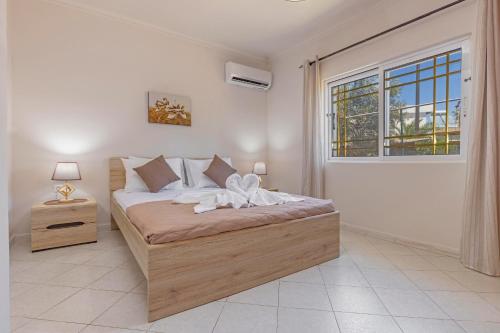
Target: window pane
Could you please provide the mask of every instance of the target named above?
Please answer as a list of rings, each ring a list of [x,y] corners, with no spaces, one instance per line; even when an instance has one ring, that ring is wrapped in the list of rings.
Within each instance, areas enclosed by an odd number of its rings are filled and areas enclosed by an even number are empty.
[[[386,70],[385,77],[388,78],[398,76],[416,71],[416,65],[410,65],[402,67],[393,70],[387,71]]]
[[[333,86],[332,91],[333,96],[332,103],[332,138],[332,142],[331,149],[333,157],[365,157],[378,156],[378,98],[379,90],[378,75],[375,75],[352,81],[339,85]],[[335,92],[340,91],[342,92],[336,99]]]
[[[413,82],[417,81],[416,80],[416,73],[411,73],[413,74],[409,74],[397,77],[386,81],[386,86],[395,86]]]
[[[428,104],[433,102],[433,84],[434,84],[433,80],[427,80],[423,81],[419,81],[419,103],[417,104]]]
[[[389,103],[391,109],[398,109],[409,106],[412,106],[416,104],[416,84],[407,85],[391,88],[390,89],[390,99]]]
[[[385,71],[385,127],[384,154],[388,156],[419,155],[451,155],[460,153],[461,83],[461,50],[455,50],[445,54],[441,54]],[[396,73],[403,73],[408,77],[415,75],[416,82],[402,81],[404,77],[394,77]],[[408,73],[408,68],[415,68],[416,73]]]

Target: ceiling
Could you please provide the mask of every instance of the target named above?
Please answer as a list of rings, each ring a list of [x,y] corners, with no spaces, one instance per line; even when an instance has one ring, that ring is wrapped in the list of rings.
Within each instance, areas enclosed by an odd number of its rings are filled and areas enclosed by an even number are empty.
[[[321,32],[330,28],[340,21],[352,15],[358,10],[379,2],[379,0],[309,0],[298,2],[290,2],[282,0],[124,0],[58,0],[66,3],[131,19],[155,26],[161,29],[187,36],[191,38],[226,47],[261,57],[268,57],[292,46]]]

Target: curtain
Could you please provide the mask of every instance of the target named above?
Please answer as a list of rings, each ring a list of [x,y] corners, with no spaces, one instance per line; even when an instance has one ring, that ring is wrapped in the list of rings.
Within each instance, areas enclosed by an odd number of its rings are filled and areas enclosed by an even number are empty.
[[[324,198],[324,161],[323,128],[323,119],[321,109],[321,83],[318,57],[315,62],[311,66],[307,60],[303,67],[304,72],[303,117],[303,153],[302,176],[302,187],[301,191],[303,195],[321,198]]]
[[[473,108],[471,118],[467,161],[466,184],[461,259],[463,264],[467,267],[492,276],[500,276],[500,169],[500,71],[500,0],[479,0],[476,33],[475,61],[473,81],[474,85]]]

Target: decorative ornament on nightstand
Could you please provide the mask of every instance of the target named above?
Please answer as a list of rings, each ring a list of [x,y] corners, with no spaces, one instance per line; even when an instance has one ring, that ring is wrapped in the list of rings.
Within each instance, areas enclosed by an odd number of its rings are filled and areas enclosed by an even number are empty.
[[[261,176],[267,175],[267,170],[265,162],[255,162],[252,173],[253,173],[259,176],[259,187],[263,186],[262,185],[262,180]]]
[[[64,185],[58,186],[56,191],[64,197],[58,200],[61,203],[66,203],[73,202],[75,199],[70,198],[71,194],[76,190],[75,186],[68,181],[81,180],[81,176],[79,168],[77,162],[57,162],[52,178],[52,180],[57,181],[65,181]]]

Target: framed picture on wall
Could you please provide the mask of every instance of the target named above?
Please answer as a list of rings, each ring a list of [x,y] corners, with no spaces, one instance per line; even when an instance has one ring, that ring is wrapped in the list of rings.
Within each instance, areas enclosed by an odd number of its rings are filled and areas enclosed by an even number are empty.
[[[149,91],[148,94],[148,122],[151,123],[176,125],[191,126],[191,101],[189,97],[185,96],[174,95],[166,93],[153,92]]]

